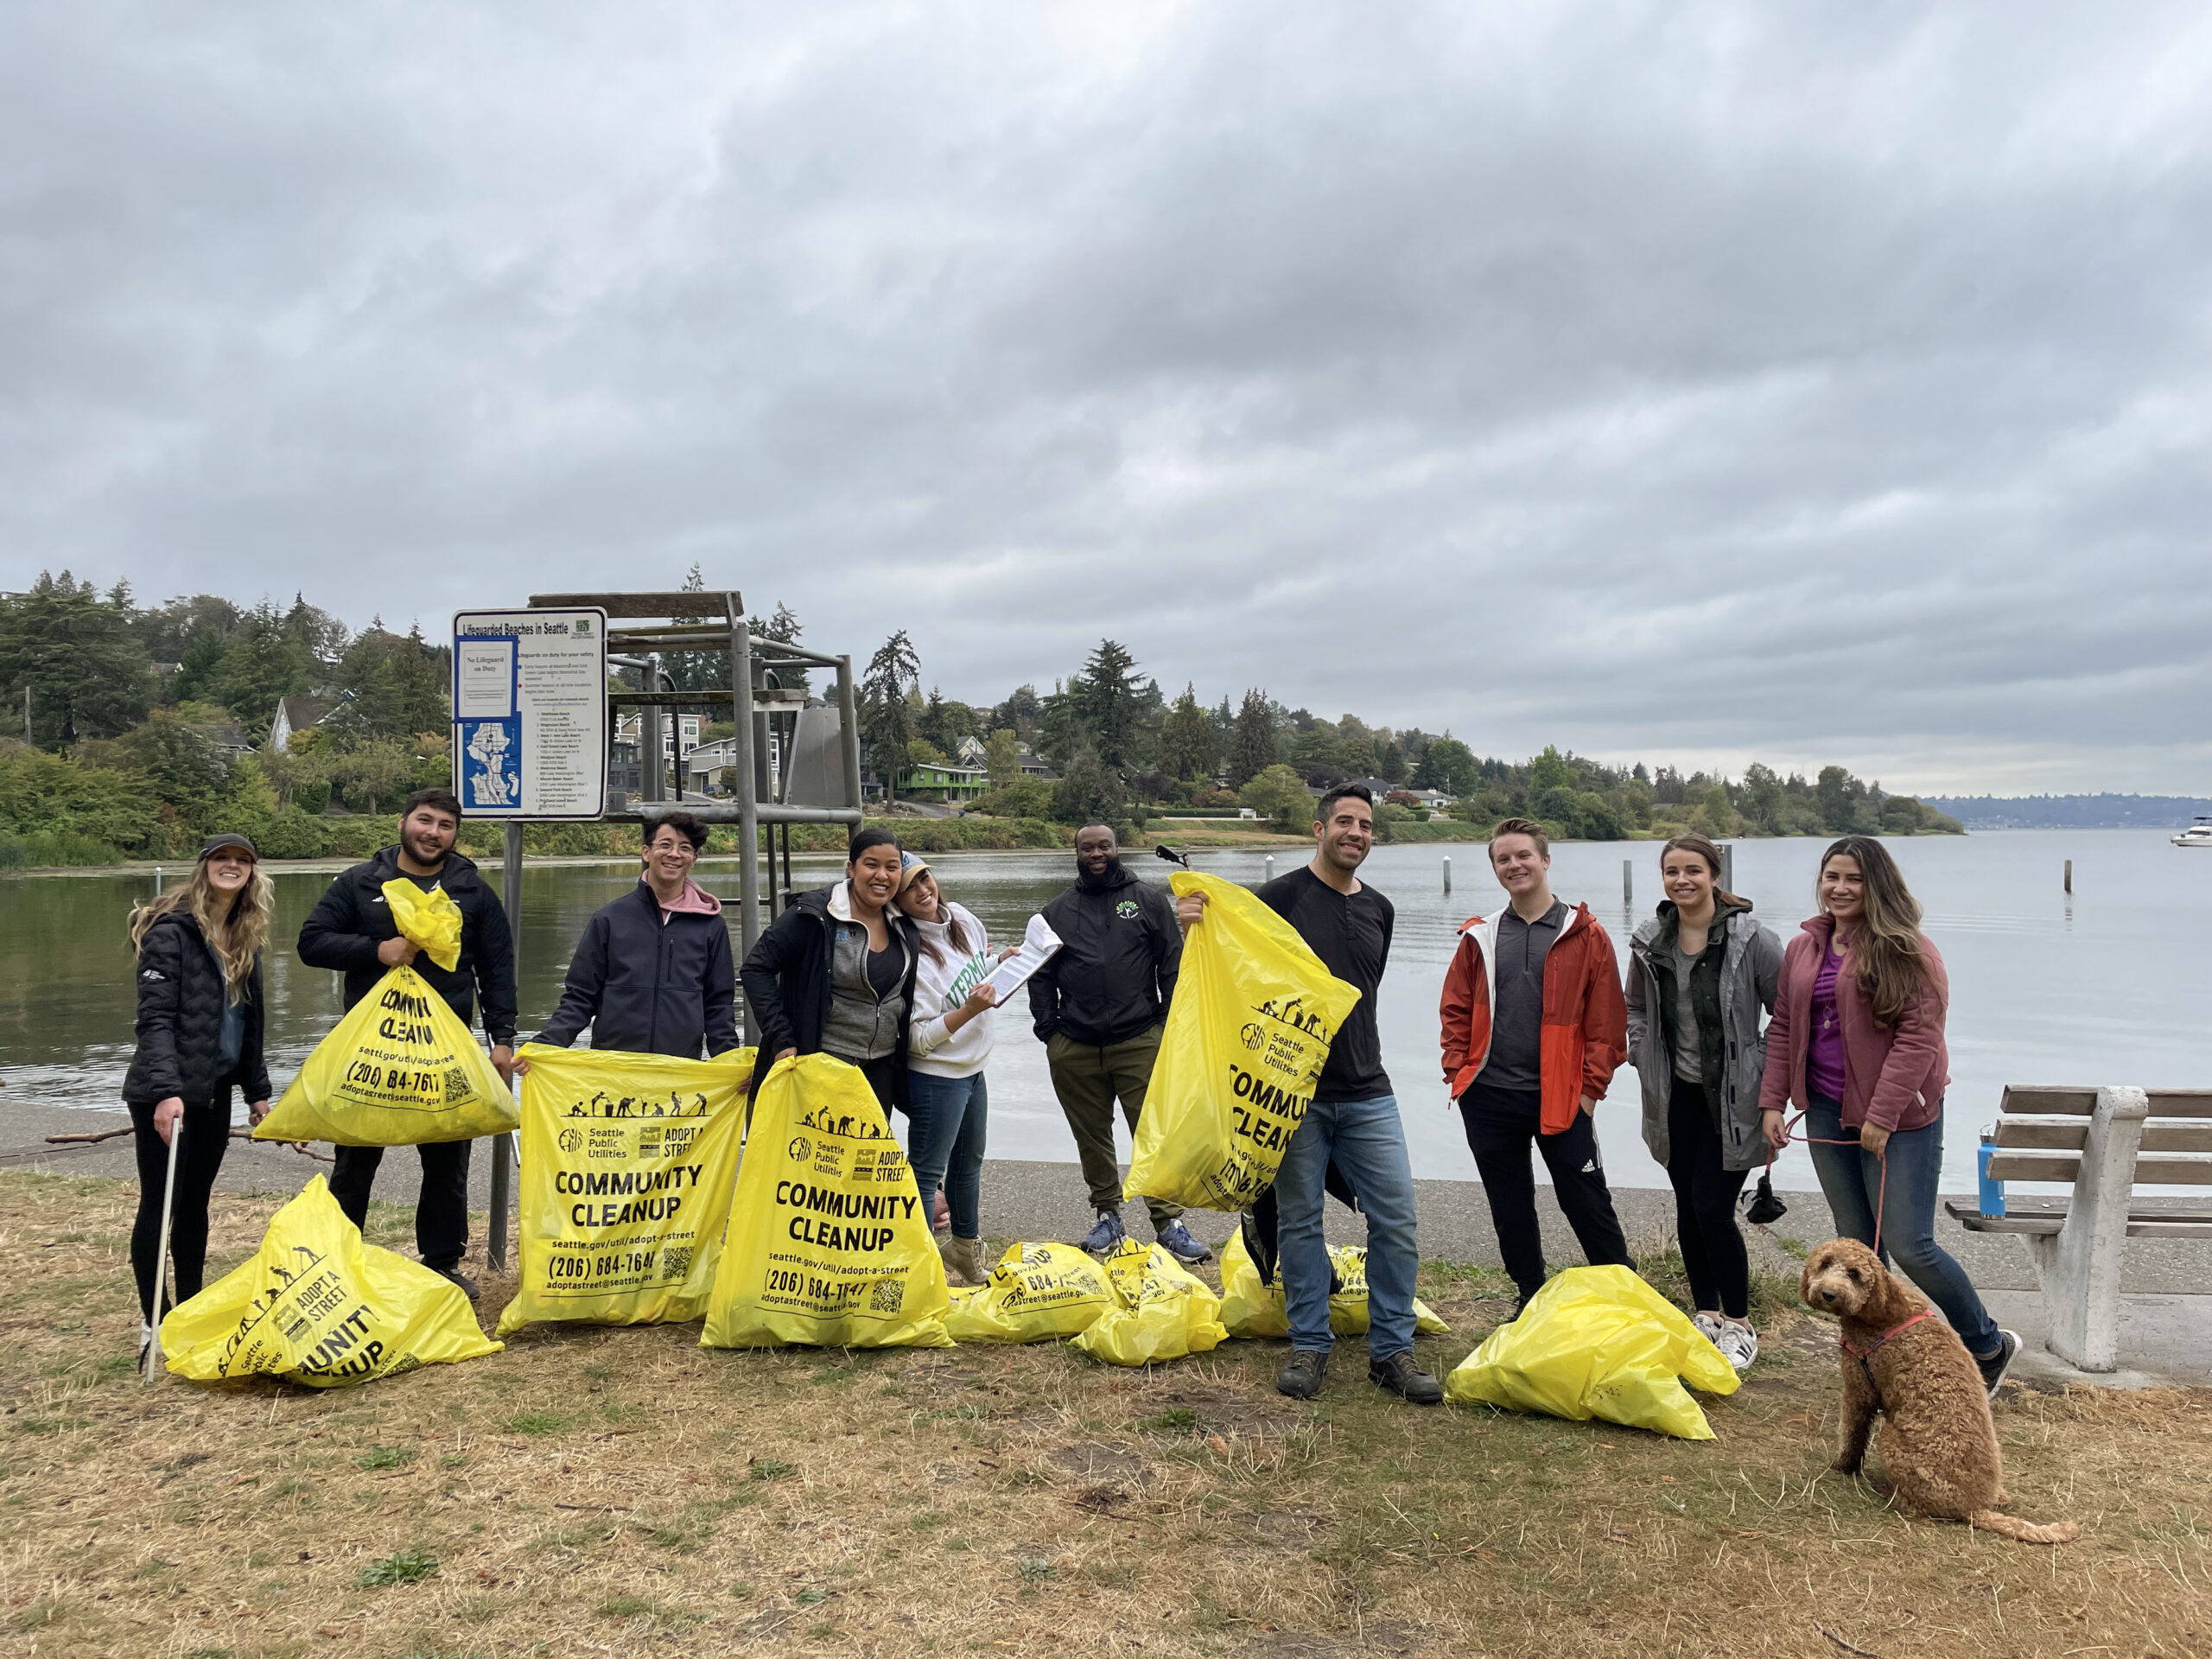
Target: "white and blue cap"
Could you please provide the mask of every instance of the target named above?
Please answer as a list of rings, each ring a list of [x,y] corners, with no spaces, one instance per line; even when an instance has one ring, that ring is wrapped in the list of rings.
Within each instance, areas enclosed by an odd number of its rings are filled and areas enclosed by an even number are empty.
[[[921,874],[931,870],[928,863],[916,854],[902,851],[900,873],[898,891],[902,893]]]

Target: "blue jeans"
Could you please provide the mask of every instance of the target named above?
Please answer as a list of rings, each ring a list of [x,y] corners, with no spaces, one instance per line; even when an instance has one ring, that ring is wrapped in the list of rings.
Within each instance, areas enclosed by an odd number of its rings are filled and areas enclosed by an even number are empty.
[[[1279,1212],[1278,1261],[1294,1350],[1326,1353],[1334,1344],[1329,1320],[1330,1264],[1322,1230],[1325,1175],[1332,1160],[1356,1192],[1368,1224],[1369,1349],[1376,1363],[1412,1349],[1414,1333],[1413,1306],[1417,1266],[1414,1192],[1408,1149],[1394,1096],[1355,1102],[1313,1101],[1291,1139],[1274,1185]]]
[[[940,1183],[946,1194],[952,1234],[965,1240],[980,1237],[980,1171],[984,1158],[988,1129],[987,1091],[983,1072],[957,1077],[937,1076],[916,1069],[909,1071],[910,1123],[909,1152],[925,1217],[929,1214]]]
[[[1855,1137],[1842,1126],[1840,1103],[1814,1095],[1803,1123],[1820,1185],[1839,1232],[1871,1246],[1874,1241],[1877,1202],[1881,1204],[1881,1241],[1885,1259],[1893,1255],[1897,1265],[1942,1313],[1971,1354],[1985,1357],[1999,1347],[1999,1332],[1964,1270],[1934,1239],[1933,1230],[1942,1149],[1942,1117],[1915,1130],[1893,1132],[1885,1146],[1885,1159],[1850,1147],[1819,1144]],[[1887,1166],[1886,1193],[1882,1187],[1885,1160]]]

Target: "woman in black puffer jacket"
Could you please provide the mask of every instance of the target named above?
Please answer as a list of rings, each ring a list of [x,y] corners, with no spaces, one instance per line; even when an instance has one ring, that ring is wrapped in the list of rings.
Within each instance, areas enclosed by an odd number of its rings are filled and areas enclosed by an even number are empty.
[[[256,1124],[270,1109],[270,1084],[264,1057],[264,998],[260,957],[272,912],[271,890],[250,840],[222,834],[205,844],[190,880],[169,893],[133,910],[129,925],[137,959],[137,1047],[125,1078],[123,1093],[134,1125],[141,1197],[130,1247],[143,1321],[149,1321],[160,1255],[160,1227],[171,1138],[182,1122],[169,1239],[177,1301],[188,1300],[202,1289],[212,1185],[225,1154],[231,1127],[231,1090],[244,1088]],[[141,1360],[155,1335],[149,1323],[142,1324]]]

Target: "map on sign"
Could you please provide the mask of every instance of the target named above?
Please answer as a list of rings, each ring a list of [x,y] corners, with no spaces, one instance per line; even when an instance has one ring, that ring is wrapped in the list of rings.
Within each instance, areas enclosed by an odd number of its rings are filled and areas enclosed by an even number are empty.
[[[597,819],[605,812],[607,744],[606,613],[598,609],[548,610],[459,612],[454,620],[453,745],[454,789],[466,814],[521,820]]]

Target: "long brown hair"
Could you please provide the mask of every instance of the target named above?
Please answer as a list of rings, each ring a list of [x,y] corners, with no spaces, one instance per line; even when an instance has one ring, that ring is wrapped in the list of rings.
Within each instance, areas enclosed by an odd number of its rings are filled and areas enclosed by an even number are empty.
[[[134,906],[129,918],[129,936],[135,954],[142,950],[144,939],[156,920],[181,908],[194,918],[224,974],[228,1002],[236,1003],[243,999],[247,981],[265,942],[273,910],[273,889],[257,863],[245,885],[227,900],[208,880],[207,861],[201,860],[184,883],[145,904]]]
[[[1894,859],[1876,838],[1854,835],[1838,839],[1825,850],[1815,870],[1815,905],[1824,910],[1819,893],[1819,874],[1836,856],[1849,856],[1856,861],[1864,879],[1864,916],[1851,944],[1850,957],[1857,984],[1879,1026],[1893,1027],[1907,1003],[1921,990],[1928,975],[1921,948],[1922,907],[1910,891]]]
[[[1701,832],[1689,830],[1675,835],[1662,845],[1660,856],[1663,880],[1663,867],[1668,853],[1678,849],[1694,854],[1703,860],[1713,882],[1716,903],[1741,904],[1745,902],[1736,895],[1723,889],[1719,884],[1723,865],[1720,852],[1716,843]]]

